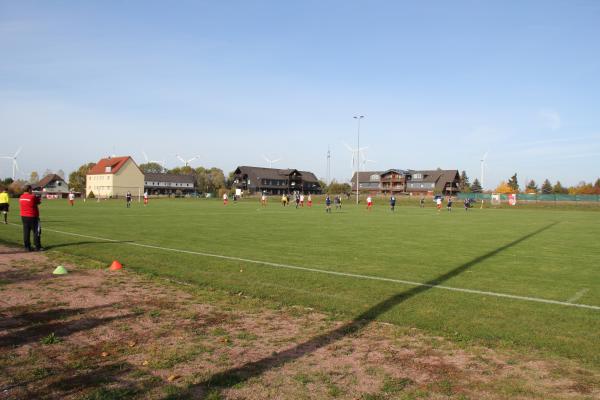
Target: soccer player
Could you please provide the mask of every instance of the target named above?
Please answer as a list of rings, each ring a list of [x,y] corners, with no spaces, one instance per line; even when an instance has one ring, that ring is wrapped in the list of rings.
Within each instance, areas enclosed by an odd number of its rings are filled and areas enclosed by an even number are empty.
[[[68,195],[68,200],[70,205],[73,206],[74,204],[75,195],[74,194],[71,190]]]
[[[372,199],[370,195],[367,198],[367,210],[370,211],[371,211],[372,207]]]
[[[228,197],[227,193],[224,193],[223,196],[223,204],[226,206],[228,203]]]
[[[267,197],[265,192],[263,192],[261,196],[261,203],[262,207],[266,207],[267,205]]]
[[[425,203],[425,199],[424,196],[421,196],[420,201],[420,208],[424,208]]]
[[[281,200],[282,206],[286,206],[288,201],[287,196],[284,194],[283,193]]]
[[[126,194],[126,207],[129,208],[130,208],[132,199],[132,196],[130,192],[128,191]]]
[[[449,196],[447,200],[447,209],[450,213],[452,210],[452,208],[453,200],[451,196]]]
[[[30,232],[33,231],[33,234],[35,247],[35,251],[43,251],[41,244],[41,229],[39,221],[39,210],[38,206],[41,202],[40,198],[36,196],[32,193],[32,189],[30,185],[25,185],[25,191],[19,198],[20,211],[23,227],[23,236],[24,246],[27,251],[32,251],[34,250],[31,246],[30,237]]]
[[[395,210],[396,199],[394,195],[392,194],[390,198],[390,207],[392,212],[396,211]]]
[[[296,191],[295,197],[296,209],[299,208],[300,200],[300,196]]]
[[[0,193],[0,212],[3,214],[4,224],[7,224],[7,217],[9,210],[9,198],[6,187],[5,189],[4,187]]]
[[[464,201],[464,205],[465,211],[469,211],[468,210],[470,206],[470,201],[467,197]]]
[[[303,207],[304,207],[304,201],[305,199],[304,194],[301,194],[300,197],[300,206]]]
[[[437,211],[439,212],[441,211],[442,203],[442,198],[438,196],[436,199],[436,201]]]
[[[307,205],[310,209],[312,206],[312,199],[311,194],[309,194],[307,200]]]
[[[331,213],[331,200],[329,194],[327,194],[326,197],[325,201],[326,207],[326,213]]]
[[[146,190],[143,195],[144,199],[144,205],[145,207],[148,203],[148,193]]]

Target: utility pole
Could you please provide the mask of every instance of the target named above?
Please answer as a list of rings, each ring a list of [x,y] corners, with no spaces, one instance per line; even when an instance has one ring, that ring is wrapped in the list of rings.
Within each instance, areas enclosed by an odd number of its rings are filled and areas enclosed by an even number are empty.
[[[352,117],[357,120],[357,141],[356,164],[356,203],[358,206],[359,202],[359,182],[360,162],[359,158],[360,146],[360,121],[365,117],[362,115],[357,115]]]
[[[331,184],[330,183],[330,157],[331,159],[330,149],[328,145],[327,158],[327,179],[327,185]]]

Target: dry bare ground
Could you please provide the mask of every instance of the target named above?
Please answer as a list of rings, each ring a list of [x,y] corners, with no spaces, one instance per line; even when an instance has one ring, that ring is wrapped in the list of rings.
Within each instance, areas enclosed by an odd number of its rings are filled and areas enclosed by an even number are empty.
[[[146,276],[127,271],[110,272],[86,259],[62,259],[60,254],[24,253],[17,249],[0,245],[0,399],[114,399],[129,398],[152,399],[201,398],[216,399],[406,399],[419,398],[442,399],[600,399],[600,377],[597,371],[573,361],[537,354],[524,354],[508,349],[491,349],[471,344],[463,344],[428,335],[415,329],[406,329],[386,324],[340,321],[328,315],[300,307],[280,307],[276,304],[247,297],[242,293],[232,294]],[[59,262],[71,272],[64,276],[54,276],[51,272]]]

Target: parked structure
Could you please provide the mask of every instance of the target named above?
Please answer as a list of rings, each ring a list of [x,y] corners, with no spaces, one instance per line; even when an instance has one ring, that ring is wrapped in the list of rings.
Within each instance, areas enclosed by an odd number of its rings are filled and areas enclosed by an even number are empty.
[[[272,195],[290,193],[295,192],[316,194],[321,193],[321,188],[317,177],[311,172],[294,169],[281,169],[245,166],[238,166],[234,172],[234,187],[250,194],[260,192],[265,192]]]
[[[196,192],[194,177],[190,175],[163,173],[146,173],[144,176],[144,190],[153,195],[188,195]]]
[[[132,158],[128,156],[122,157],[110,157],[99,160],[97,164],[91,168],[86,176],[86,196],[93,192],[94,196],[102,198],[124,197],[128,191],[135,196],[140,196],[144,190],[144,175]]]

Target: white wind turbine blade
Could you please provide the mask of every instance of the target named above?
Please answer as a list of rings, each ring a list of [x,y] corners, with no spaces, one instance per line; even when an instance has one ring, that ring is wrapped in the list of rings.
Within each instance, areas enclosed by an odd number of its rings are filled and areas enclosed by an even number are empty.
[[[142,153],[146,163],[149,163],[150,162],[148,157],[147,153],[144,153],[146,152],[142,150]]]
[[[275,163],[282,160],[280,159],[276,159],[271,161],[273,163]]]
[[[22,147],[20,147],[16,152],[13,157],[14,158],[16,159],[17,155],[18,156],[22,149]]]
[[[263,159],[269,163],[271,163],[271,161],[267,156],[263,155],[263,157],[262,155]]]
[[[355,152],[356,150],[350,146],[345,142],[343,142],[344,146],[351,152]]]
[[[176,158],[180,160],[180,161],[186,165],[187,165],[186,160],[184,160],[181,156],[177,155],[176,154]]]
[[[15,180],[16,178],[16,173],[19,172],[20,172],[19,169],[18,165],[17,160],[16,158],[13,158],[13,164],[12,162],[13,170],[12,179]]]

